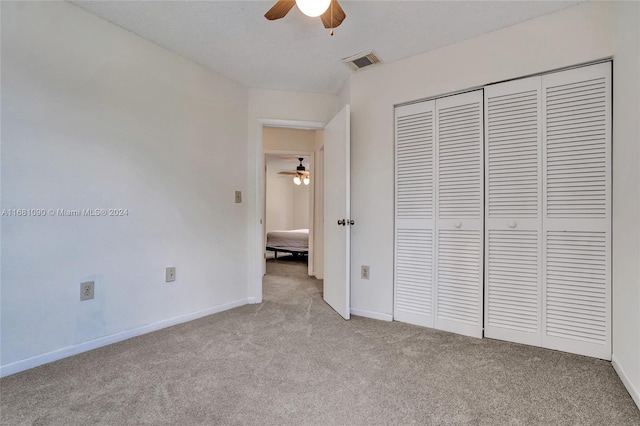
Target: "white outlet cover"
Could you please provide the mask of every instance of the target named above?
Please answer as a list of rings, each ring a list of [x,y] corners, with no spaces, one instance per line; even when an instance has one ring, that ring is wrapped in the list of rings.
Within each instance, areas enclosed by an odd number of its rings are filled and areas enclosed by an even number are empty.
[[[367,281],[370,277],[370,267],[367,265],[362,265],[361,268],[361,279],[367,279]]]
[[[94,299],[95,282],[93,281],[87,281],[89,282],[84,282],[80,284],[80,301],[82,301]]]
[[[168,282],[174,282],[176,278],[176,268],[174,267],[167,267],[166,270],[165,277],[165,281]]]

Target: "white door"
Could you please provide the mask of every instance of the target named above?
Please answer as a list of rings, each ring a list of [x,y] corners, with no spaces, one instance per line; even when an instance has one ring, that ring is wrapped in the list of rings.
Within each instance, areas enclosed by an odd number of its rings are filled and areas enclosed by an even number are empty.
[[[327,125],[324,130],[324,264],[324,284],[323,297],[328,304],[345,319],[350,319],[350,228],[351,224],[350,209],[350,108],[347,104]]]
[[[485,216],[486,220],[485,255],[485,337],[494,338],[537,346],[541,345],[542,249],[542,213],[541,78],[540,76],[488,86],[485,90],[486,197]]]
[[[435,148],[435,100],[397,107],[395,111],[395,131],[396,135],[395,158],[395,249],[394,276],[394,319],[400,321],[428,327],[434,327],[433,303],[434,299],[434,270],[433,266],[435,214],[434,200]]]
[[[483,153],[483,90],[436,99],[436,199],[435,328],[481,338],[483,329],[483,211],[484,196],[483,173],[484,160]]]
[[[487,193],[486,226],[485,336],[607,359],[611,358],[611,63],[605,63],[491,86],[485,89],[485,108],[487,159],[486,188]]]
[[[544,261],[542,346],[611,360],[611,62],[600,64],[542,76],[544,194],[543,239]]]

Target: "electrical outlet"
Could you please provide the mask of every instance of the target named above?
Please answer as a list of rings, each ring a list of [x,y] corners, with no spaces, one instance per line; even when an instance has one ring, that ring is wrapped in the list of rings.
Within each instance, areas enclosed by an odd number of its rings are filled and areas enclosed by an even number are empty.
[[[235,191],[235,203],[242,203],[242,192],[240,191]]]
[[[370,267],[367,265],[362,265],[361,268],[361,279],[366,279],[367,281],[370,277]]]
[[[80,284],[80,301],[91,300],[89,299],[94,299],[94,288],[95,282],[93,281],[87,281],[89,282],[84,282]]]
[[[176,268],[174,267],[167,267],[166,270],[165,279],[166,277],[166,282],[174,282],[176,278]]]

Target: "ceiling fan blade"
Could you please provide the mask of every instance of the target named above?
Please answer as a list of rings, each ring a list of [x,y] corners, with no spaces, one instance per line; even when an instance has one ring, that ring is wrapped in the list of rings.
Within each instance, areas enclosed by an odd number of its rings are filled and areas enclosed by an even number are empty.
[[[339,4],[337,0],[332,0],[330,5],[326,12],[323,14],[321,16],[322,21],[325,28],[337,28],[343,21],[346,17],[346,14]]]
[[[278,174],[282,175],[297,176],[299,175],[308,177],[310,175],[309,171],[299,172],[294,172],[280,171]]]
[[[295,0],[278,0],[276,4],[263,16],[269,20],[274,20],[282,18],[292,9],[295,4]]]

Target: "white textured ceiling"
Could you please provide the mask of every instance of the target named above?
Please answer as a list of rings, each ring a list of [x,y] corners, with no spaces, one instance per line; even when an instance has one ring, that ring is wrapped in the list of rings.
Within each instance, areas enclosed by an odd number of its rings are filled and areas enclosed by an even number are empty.
[[[295,6],[283,20],[267,21],[263,16],[275,1],[191,1],[72,1],[78,6],[158,44],[250,87],[333,94],[337,93],[351,72],[340,59],[373,49],[382,62],[391,62],[431,50],[574,5],[579,1],[358,1],[339,0],[348,17],[331,37],[319,19],[306,17]]]

